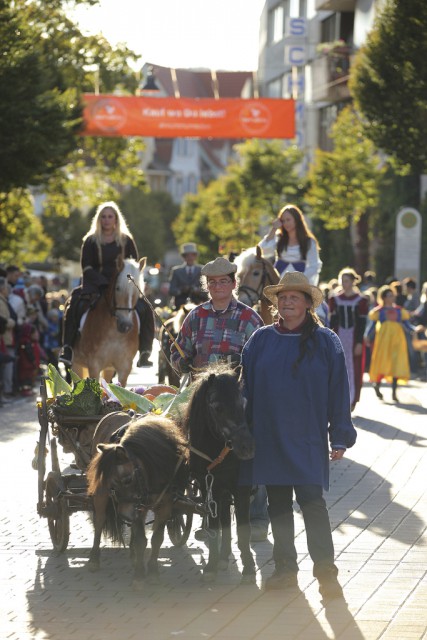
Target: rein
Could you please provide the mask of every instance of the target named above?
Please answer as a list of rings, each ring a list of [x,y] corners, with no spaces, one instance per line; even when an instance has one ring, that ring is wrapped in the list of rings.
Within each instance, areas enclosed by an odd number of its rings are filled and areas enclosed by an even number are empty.
[[[263,296],[263,290],[266,283],[272,283],[268,275],[264,259],[262,262],[262,276],[259,285],[257,289],[244,284],[239,284],[239,292],[245,293],[248,297],[252,305],[256,304]],[[255,298],[251,297],[254,293]]]
[[[125,307],[117,306],[116,302],[116,298],[115,294],[116,286],[119,275],[120,272],[117,272],[113,283],[112,292],[109,297],[109,301],[107,298],[107,304],[109,308],[110,314],[114,317],[116,317],[116,312],[118,311],[133,312],[136,308],[136,304],[131,307]],[[129,279],[129,274],[128,277]]]

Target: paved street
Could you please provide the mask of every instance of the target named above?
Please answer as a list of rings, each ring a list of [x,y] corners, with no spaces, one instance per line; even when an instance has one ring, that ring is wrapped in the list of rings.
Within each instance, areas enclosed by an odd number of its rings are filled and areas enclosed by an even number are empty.
[[[1,483],[0,545],[1,559],[0,588],[0,640],[129,640],[134,639],[161,640],[176,637],[188,640],[211,638],[228,640],[279,639],[405,640],[427,638],[427,542],[425,537],[427,513],[427,393],[425,383],[413,381],[399,390],[400,405],[391,404],[391,388],[384,388],[384,402],[378,401],[368,384],[362,391],[362,401],[353,415],[359,439],[343,460],[333,464],[331,490],[327,497],[345,601],[335,600],[324,606],[311,573],[312,564],[307,552],[301,515],[296,517],[299,558],[299,588],[283,592],[263,592],[262,581],[273,572],[271,540],[252,545],[258,568],[256,586],[239,586],[238,559],[211,586],[202,584],[199,570],[206,558],[206,547],[191,536],[186,547],[176,549],[167,539],[160,555],[162,586],[146,586],[142,592],[134,592],[130,586],[132,575],[128,549],[104,545],[99,573],[90,574],[85,566],[91,544],[92,530],[85,513],[72,514],[69,550],[58,556],[52,550],[46,520],[37,517],[37,472],[30,467],[39,428],[35,400],[22,399],[0,409]],[[134,372],[130,383],[153,384],[156,380],[155,369]],[[192,533],[199,523],[196,516]]]

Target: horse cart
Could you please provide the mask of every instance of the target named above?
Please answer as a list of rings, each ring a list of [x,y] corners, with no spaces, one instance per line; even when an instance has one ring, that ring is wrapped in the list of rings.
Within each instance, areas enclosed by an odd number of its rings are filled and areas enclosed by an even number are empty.
[[[106,412],[89,415],[63,415],[55,407],[55,398],[48,398],[47,380],[43,377],[40,388],[40,395],[37,401],[39,426],[40,425],[39,439],[33,464],[38,473],[38,494],[37,511],[40,517],[46,518],[53,547],[58,552],[63,552],[67,549],[70,533],[70,515],[80,511],[93,512],[93,499],[88,493],[88,485],[86,472],[92,457],[92,441],[98,424],[105,416],[122,409],[120,405],[115,407],[109,407]],[[185,544],[191,531],[192,513],[174,513],[167,523],[167,529],[172,545],[181,546]],[[60,455],[58,444],[64,454],[70,454],[75,458],[68,464],[64,462],[65,456]],[[135,412],[128,411],[130,421]],[[188,492],[193,491],[190,486]]]

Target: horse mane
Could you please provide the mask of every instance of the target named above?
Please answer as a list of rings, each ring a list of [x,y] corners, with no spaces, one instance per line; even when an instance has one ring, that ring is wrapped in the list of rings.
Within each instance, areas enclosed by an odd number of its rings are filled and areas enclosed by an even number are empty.
[[[131,258],[123,260],[123,268],[118,271],[116,286],[120,288],[120,290],[124,290],[129,287],[131,287],[137,291],[133,284],[128,280],[128,274],[132,277],[141,290],[143,290],[144,284],[144,280],[143,271],[140,267],[139,263],[135,260]]]
[[[208,393],[214,384],[218,396],[226,402],[230,394],[239,392],[239,384],[233,369],[225,364],[213,364],[197,376],[195,380],[192,384],[193,390],[188,403],[183,423],[183,427],[193,443],[193,440],[199,440],[205,443],[206,439],[206,435],[209,431],[209,427],[210,414],[207,410],[208,398]],[[214,432],[210,429],[210,435]]]
[[[171,420],[165,417],[148,414],[131,422],[129,427],[121,439],[120,444],[125,450],[130,459],[140,461],[153,487],[161,486],[170,481],[176,466],[178,457],[184,455],[184,463],[188,460],[189,455],[187,442],[180,428]],[[88,491],[90,495],[102,493],[109,490],[117,462],[117,452],[115,444],[104,448],[102,452],[95,455],[92,459],[87,469]],[[179,485],[185,485],[187,477],[186,464],[181,464],[174,482]]]
[[[162,416],[148,414],[138,419],[133,421],[120,442],[128,454],[142,462],[147,477],[152,481],[154,486],[167,483],[171,478],[171,474],[175,469],[178,457],[183,456],[186,461],[189,456],[187,442],[180,428],[171,420]],[[180,473],[175,480],[179,483]],[[181,465],[180,471],[186,466]]]
[[[249,265],[251,265],[257,258],[256,247],[251,247],[244,250],[239,255],[235,257],[234,262],[237,266],[237,274],[247,269]]]

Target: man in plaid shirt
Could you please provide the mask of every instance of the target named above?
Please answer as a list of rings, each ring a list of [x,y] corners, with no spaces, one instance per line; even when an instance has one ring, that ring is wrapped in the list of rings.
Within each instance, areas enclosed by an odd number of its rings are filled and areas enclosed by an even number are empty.
[[[180,355],[175,345],[171,346],[171,362],[174,368],[180,373],[206,368],[207,365],[220,361],[229,363],[236,366],[240,363],[240,356],[244,345],[254,331],[263,325],[263,321],[257,313],[251,308],[237,300],[233,293],[236,287],[236,274],[237,266],[221,256],[203,266],[201,273],[205,280],[209,296],[208,301],[199,305],[190,312],[185,319],[176,341],[185,355],[185,359]]]

